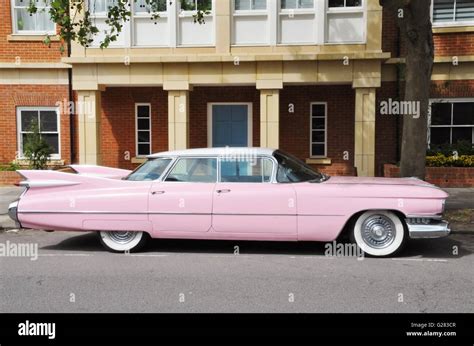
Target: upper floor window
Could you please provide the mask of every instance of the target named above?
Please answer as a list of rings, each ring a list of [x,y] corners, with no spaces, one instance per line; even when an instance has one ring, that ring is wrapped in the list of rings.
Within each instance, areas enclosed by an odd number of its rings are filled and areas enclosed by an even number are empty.
[[[12,0],[13,16],[13,31],[17,34],[55,34],[55,24],[52,20],[49,12],[50,4],[50,0],[37,0],[35,4],[37,8],[37,12],[33,14],[28,13],[29,0]]]
[[[212,9],[212,0],[181,0],[181,10],[186,11],[198,11],[196,10],[205,11],[211,11]]]
[[[255,10],[266,10],[267,6],[267,1],[265,0],[235,0],[235,9],[236,11]]]
[[[325,41],[329,43],[363,42],[365,39],[365,30],[366,22],[364,18],[363,0],[328,0],[327,15],[327,24]]]
[[[474,22],[474,1],[470,0],[433,0],[433,23],[438,25],[449,24],[461,24],[467,22]]]
[[[362,6],[362,0],[328,0],[328,7],[330,8],[349,7],[358,7]]]
[[[168,0],[161,0],[155,1],[154,5],[153,6],[148,3],[148,5],[146,0],[136,0],[134,3],[134,13],[137,14],[151,13],[154,12],[166,12],[167,10],[167,4]],[[160,13],[160,17],[162,14]]]
[[[234,0],[234,13],[232,17],[232,23],[233,27],[232,34],[232,44],[237,45],[264,45],[269,43],[269,26],[267,4],[267,0]]]
[[[314,0],[281,0],[281,9],[303,9],[314,8]]]

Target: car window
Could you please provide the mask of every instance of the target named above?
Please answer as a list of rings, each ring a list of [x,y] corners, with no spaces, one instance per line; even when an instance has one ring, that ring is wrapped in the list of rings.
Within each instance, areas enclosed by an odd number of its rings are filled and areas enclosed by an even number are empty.
[[[125,180],[136,181],[144,181],[155,180],[159,179],[168,166],[172,160],[169,158],[159,158],[157,159],[150,159],[140,166],[133,172],[125,178]]]
[[[277,181],[283,183],[295,182],[316,181],[323,181],[328,178],[319,172],[315,170],[298,159],[286,153],[279,151],[275,151],[274,156],[278,162],[277,177]]]
[[[253,158],[255,159],[243,160],[228,160],[222,159],[220,160],[221,176],[221,182],[234,182],[257,183],[270,182],[273,168],[273,161],[267,158]]]
[[[171,170],[166,179],[167,182],[188,182],[211,183],[215,183],[217,180],[217,158],[181,158]]]

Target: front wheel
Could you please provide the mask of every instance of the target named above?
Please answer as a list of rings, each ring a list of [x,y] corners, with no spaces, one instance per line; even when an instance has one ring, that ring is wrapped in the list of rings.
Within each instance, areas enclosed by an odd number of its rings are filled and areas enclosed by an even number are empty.
[[[108,251],[115,252],[134,252],[138,251],[143,248],[147,241],[149,237],[147,233],[143,232],[125,231],[101,231],[99,235],[100,235],[100,240],[102,244]]]
[[[405,228],[402,222],[398,216],[392,212],[375,210],[373,211],[368,211],[359,216],[354,226],[351,238],[359,247],[363,251],[370,256],[379,257],[394,255],[401,250],[406,240]]]

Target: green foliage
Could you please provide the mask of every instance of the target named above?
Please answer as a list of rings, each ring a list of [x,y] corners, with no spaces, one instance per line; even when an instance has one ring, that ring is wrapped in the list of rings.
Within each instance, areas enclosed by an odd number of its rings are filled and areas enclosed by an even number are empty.
[[[29,130],[32,133],[28,133],[25,140],[23,144],[23,152],[24,156],[28,159],[30,164],[30,168],[35,169],[45,169],[51,155],[54,149],[42,138],[39,130],[39,126],[36,120],[31,123]]]
[[[59,28],[59,35],[63,42],[76,42],[85,47],[89,47],[94,40],[94,36],[100,32],[94,21],[93,14],[94,9],[98,0],[49,0],[50,4],[49,14],[52,20],[56,23]],[[104,37],[100,44],[100,48],[106,48],[113,42],[117,40],[122,30],[124,23],[130,20],[131,15],[130,6],[138,0],[116,0],[111,2],[107,10],[107,18],[105,21],[107,28],[104,33]],[[156,22],[159,17],[159,13],[166,7],[166,0],[145,0],[145,7],[150,15],[150,19]],[[201,24],[205,23],[204,16],[210,12],[212,0],[204,0],[198,9],[190,8],[191,11],[196,11],[193,15],[195,23]],[[40,10],[45,12],[45,9],[38,9],[36,5],[36,0],[29,0],[28,10],[30,14],[34,14]],[[48,46],[51,42],[48,36],[45,41]],[[191,2],[184,2],[188,7]],[[61,45],[61,52],[65,48]]]
[[[474,155],[474,148],[471,142],[467,141],[460,141],[455,144],[445,144],[436,146],[432,146],[427,152],[427,156],[434,156],[440,153],[446,156],[451,156],[456,153],[459,155]]]
[[[426,161],[426,166],[429,167],[474,167],[474,155],[472,155],[450,156],[443,155],[442,153],[438,153],[437,155],[433,156],[427,156]]]
[[[15,171],[21,168],[20,167],[20,166],[16,163],[12,161],[8,166],[0,166],[0,171]]]

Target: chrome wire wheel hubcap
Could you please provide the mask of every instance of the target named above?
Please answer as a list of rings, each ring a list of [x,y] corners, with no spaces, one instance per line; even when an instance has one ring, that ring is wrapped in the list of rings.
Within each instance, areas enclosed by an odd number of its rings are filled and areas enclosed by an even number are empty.
[[[124,244],[130,243],[132,241],[136,238],[138,234],[137,232],[125,231],[111,231],[113,232],[108,232],[110,239],[117,243]]]
[[[391,219],[384,215],[378,215],[373,215],[364,220],[361,229],[362,237],[364,242],[373,248],[379,248],[377,249],[385,248],[392,244],[395,238],[396,231],[395,226]]]

